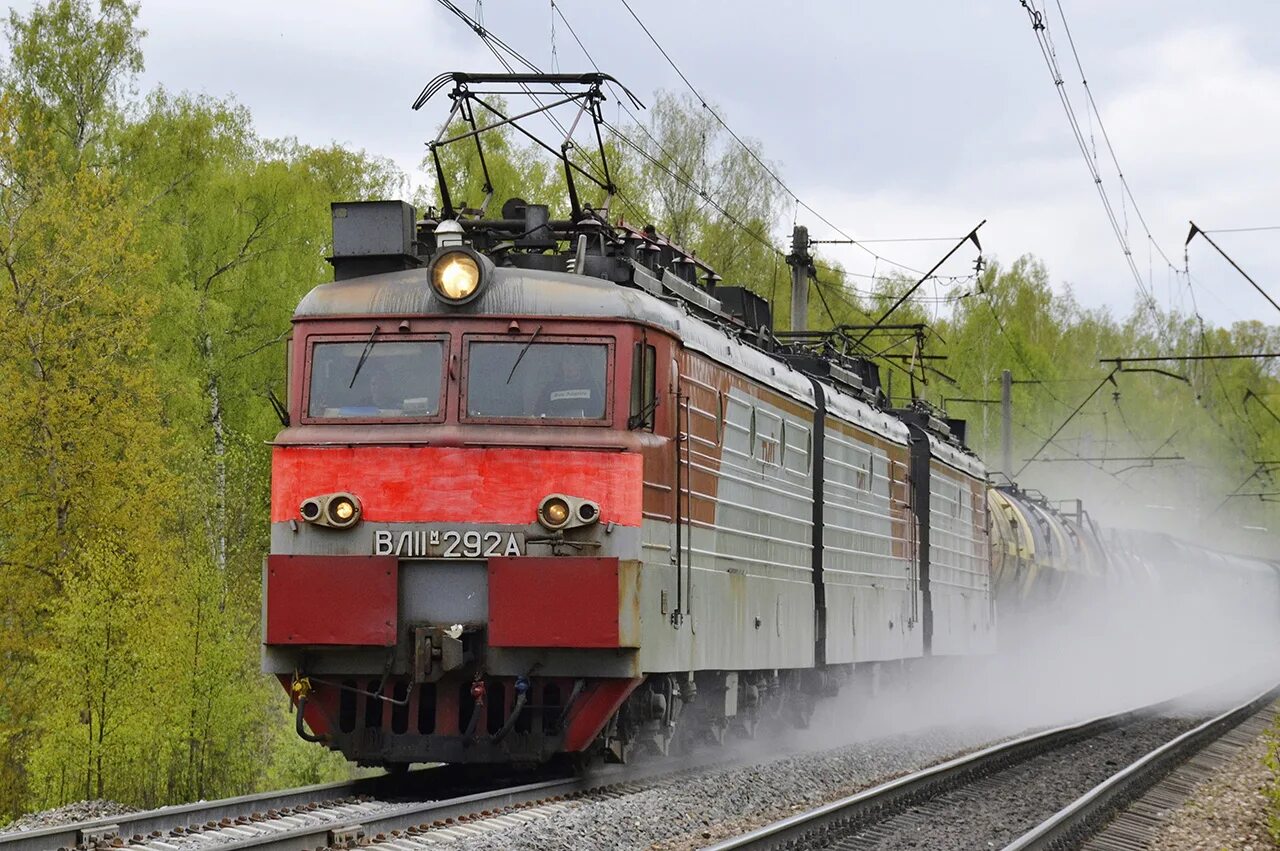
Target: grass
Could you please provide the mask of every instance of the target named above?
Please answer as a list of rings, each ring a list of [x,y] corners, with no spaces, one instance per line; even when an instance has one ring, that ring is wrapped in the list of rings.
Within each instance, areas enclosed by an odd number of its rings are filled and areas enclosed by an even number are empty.
[[[1280,715],[1278,715],[1265,735],[1268,743],[1266,756],[1264,762],[1270,774],[1265,791],[1268,803],[1267,824],[1273,840],[1280,844]]]

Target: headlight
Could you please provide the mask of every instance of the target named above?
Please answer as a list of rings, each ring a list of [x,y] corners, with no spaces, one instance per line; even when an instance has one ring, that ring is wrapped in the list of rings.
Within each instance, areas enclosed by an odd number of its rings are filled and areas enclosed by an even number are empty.
[[[461,304],[474,298],[479,292],[482,274],[481,265],[471,252],[461,249],[451,249],[439,254],[431,263],[430,278],[433,289],[443,299],[449,302]]]
[[[336,526],[344,526],[352,522],[356,516],[357,510],[354,502],[346,496],[333,499],[329,505],[329,513],[331,522]]]
[[[538,520],[545,527],[551,530],[557,530],[563,528],[572,517],[572,510],[567,500],[559,495],[552,495],[543,499],[538,509]]]

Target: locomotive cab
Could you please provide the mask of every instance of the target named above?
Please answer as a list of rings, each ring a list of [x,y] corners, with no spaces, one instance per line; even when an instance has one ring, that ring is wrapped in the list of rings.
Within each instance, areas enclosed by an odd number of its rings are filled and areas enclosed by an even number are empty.
[[[362,320],[298,321],[295,333],[295,362],[304,365],[293,387],[299,423],[280,434],[275,450],[273,546],[267,569],[266,663],[295,689],[306,689],[305,720],[357,760],[395,762],[430,754],[443,761],[477,760],[488,746],[495,761],[544,760],[573,732],[573,707],[600,700],[616,704],[638,676],[638,570],[642,458],[661,404],[654,389],[655,348],[638,328],[619,323],[523,322],[507,317],[468,320],[398,316],[390,335]],[[334,495],[349,495],[345,519],[334,516]]]
[[[671,362],[671,337],[660,328],[633,318],[608,282],[580,276],[497,267],[475,252],[455,248],[438,252],[436,260],[461,258],[470,268],[442,272],[443,263],[341,279],[314,289],[298,307],[290,347],[289,424],[273,446],[272,545],[265,572],[264,668],[281,679],[301,707],[298,730],[365,764],[446,761],[541,762],[558,752],[582,750],[641,678],[639,598],[644,465],[670,466],[671,380],[657,365]]]

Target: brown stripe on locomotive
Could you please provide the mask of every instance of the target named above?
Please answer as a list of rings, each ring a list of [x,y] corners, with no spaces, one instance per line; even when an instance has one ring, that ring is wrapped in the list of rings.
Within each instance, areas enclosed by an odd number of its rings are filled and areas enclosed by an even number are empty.
[[[811,433],[814,414],[812,409],[688,348],[680,348],[670,362],[669,389],[664,398],[670,400],[668,414],[660,418],[662,437],[688,433],[690,440],[679,452],[681,471],[682,522],[715,523],[729,405],[735,390],[738,398],[789,415]],[[676,452],[667,446],[645,450],[644,512],[647,519],[671,522],[675,514],[676,476]],[[782,466],[788,447],[768,435],[759,440],[763,451],[759,453],[762,468]],[[811,474],[813,459],[806,459],[804,475]],[[804,454],[812,454],[812,439],[806,441]],[[791,449],[799,452],[799,447],[792,443]]]
[[[691,438],[684,457],[690,466],[687,483],[689,520],[706,524],[715,524],[717,499],[730,404],[733,399],[750,400],[756,417],[778,418],[775,429],[767,431],[757,419],[750,446],[752,457],[759,463],[759,472],[765,475],[770,468],[786,469],[807,477],[811,472],[811,439],[803,450],[792,444],[801,427],[805,433],[811,433],[814,411],[791,397],[773,390],[691,350],[683,349],[678,358],[681,392],[687,400],[687,418],[682,411],[682,423]],[[789,448],[796,457],[805,456],[804,470],[785,464]],[[789,440],[784,423],[790,423],[792,436]]]
[[[838,434],[884,452],[889,462],[888,476],[890,483],[892,544],[891,555],[896,558],[913,558],[915,554],[916,540],[910,493],[909,468],[909,450],[907,446],[890,441],[872,432],[828,415],[823,423],[828,434]]]

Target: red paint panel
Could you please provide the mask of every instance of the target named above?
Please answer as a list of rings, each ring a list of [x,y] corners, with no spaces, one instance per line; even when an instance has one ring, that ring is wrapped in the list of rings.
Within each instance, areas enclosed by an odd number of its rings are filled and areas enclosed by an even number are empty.
[[[397,641],[398,590],[397,580],[398,560],[393,556],[337,556],[269,555],[267,561],[266,645],[295,645],[300,644],[393,646]]]
[[[616,558],[513,557],[488,560],[489,600],[488,640],[491,645],[501,647],[545,647],[616,648],[620,646],[619,617],[619,564]]]
[[[612,716],[636,687],[643,682],[643,678],[627,679],[593,679],[571,709],[562,747],[565,752],[575,752],[585,750],[596,738]]]
[[[277,523],[300,518],[299,505],[307,497],[342,491],[354,493],[360,500],[365,519],[378,522],[476,522],[522,524],[534,522],[537,505],[547,494],[555,492],[594,500],[601,505],[602,521],[637,527],[641,524],[642,458],[638,453],[553,450],[370,445],[350,447],[277,446],[273,449],[272,520]]]

